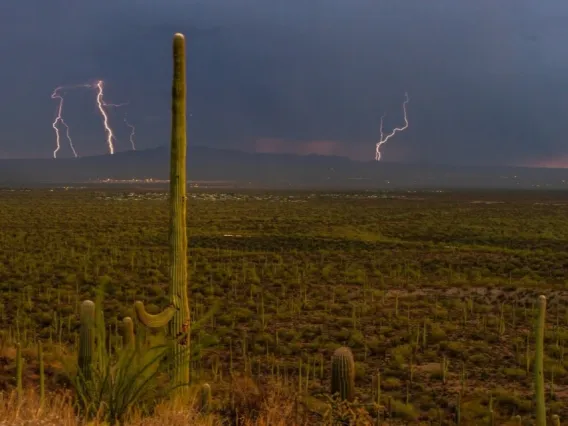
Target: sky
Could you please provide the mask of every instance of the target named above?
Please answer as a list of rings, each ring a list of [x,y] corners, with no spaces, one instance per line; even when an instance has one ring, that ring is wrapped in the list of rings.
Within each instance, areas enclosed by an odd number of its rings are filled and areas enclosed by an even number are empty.
[[[135,142],[139,150],[170,143],[171,39],[179,31],[186,35],[188,62],[188,135],[190,144],[249,151],[333,154],[368,161],[374,160],[380,117],[385,114],[385,132],[403,124],[402,107],[405,92],[409,93],[408,113],[409,127],[382,146],[382,161],[491,165],[530,165],[568,167],[568,54],[568,3],[564,0],[485,0],[467,1],[445,0],[123,0],[22,0],[0,2],[0,103],[0,158],[52,157],[55,146],[54,119],[58,102],[50,97],[54,87],[104,81],[106,103],[129,102],[127,106],[107,109],[116,136],[115,151],[129,150],[130,144],[125,118],[136,127]],[[87,88],[66,89],[63,113],[79,156],[98,155],[108,153],[102,121],[95,104],[96,90]],[[64,139],[57,158],[73,155]]]

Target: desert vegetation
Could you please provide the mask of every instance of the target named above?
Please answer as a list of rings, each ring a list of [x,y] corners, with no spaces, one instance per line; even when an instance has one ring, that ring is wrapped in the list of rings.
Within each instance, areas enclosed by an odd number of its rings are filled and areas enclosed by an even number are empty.
[[[337,347],[350,347],[355,361],[355,396],[372,418],[377,415],[373,405],[380,394],[382,421],[456,423],[456,406],[460,406],[460,424],[485,424],[492,414],[499,425],[518,415],[529,425],[535,414],[534,380],[535,326],[538,294],[546,294],[548,301],[544,347],[544,379],[547,416],[566,417],[567,386],[565,344],[568,335],[566,225],[567,204],[563,193],[478,193],[385,194],[385,199],[374,194],[248,193],[223,201],[202,197],[188,197],[188,263],[191,316],[192,385],[198,395],[202,382],[211,386],[213,412],[229,420],[243,400],[231,396],[235,392],[261,396],[275,392],[289,405],[281,413],[323,421],[322,409],[331,390],[331,358]],[[73,388],[72,383],[80,332],[80,307],[83,300],[101,300],[107,341],[114,349],[123,346],[123,318],[134,318],[136,332],[151,346],[164,343],[164,331],[147,331],[137,323],[133,302],[141,300],[151,314],[168,306],[168,201],[164,199],[117,200],[111,190],[104,201],[91,191],[29,191],[1,192],[0,268],[2,337],[1,384],[6,395],[17,386],[16,342],[21,344],[22,389],[39,389],[38,342],[42,342],[46,394]],[[471,203],[478,199],[499,200],[501,204]]]
[[[185,126],[185,96],[178,76],[183,72],[181,53],[174,57],[172,164],[169,198],[150,193],[128,196],[133,190],[33,190],[0,192],[0,387],[0,418],[7,424],[164,424],[414,424],[557,424],[568,415],[565,345],[568,337],[567,281],[568,199],[565,194],[540,192],[436,193],[295,193],[185,194]],[[175,38],[173,48],[183,52],[183,39]]]

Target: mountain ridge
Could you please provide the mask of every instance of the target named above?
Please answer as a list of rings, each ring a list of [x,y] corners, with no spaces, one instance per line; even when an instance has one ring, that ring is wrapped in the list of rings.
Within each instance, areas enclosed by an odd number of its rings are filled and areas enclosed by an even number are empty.
[[[415,188],[451,187],[460,188],[531,188],[568,189],[568,169],[557,169],[501,166],[455,166],[435,164],[378,162],[374,161],[362,162],[339,156],[306,155],[267,153],[253,153],[235,150],[210,148],[203,146],[189,146],[188,151],[188,179],[195,181],[232,181],[236,185],[279,187]],[[142,179],[168,179],[169,169],[169,147],[165,145],[145,150],[116,152],[113,156],[108,154],[76,158],[54,159],[10,159],[0,160],[0,184],[5,186],[27,184],[76,184],[106,179],[119,180]]]

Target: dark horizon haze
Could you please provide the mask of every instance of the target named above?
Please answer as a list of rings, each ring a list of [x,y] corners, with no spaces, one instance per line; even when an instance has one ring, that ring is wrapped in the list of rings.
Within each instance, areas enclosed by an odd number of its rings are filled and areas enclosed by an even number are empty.
[[[381,115],[386,113],[385,130],[402,125],[402,103],[405,91],[409,93],[408,115],[410,127],[381,147],[384,161],[488,165],[522,165],[568,167],[568,57],[564,52],[568,33],[568,5],[565,1],[483,0],[472,2],[403,0],[395,2],[380,0],[326,0],[271,2],[257,0],[159,1],[110,0],[77,2],[66,0],[22,0],[0,4],[0,83],[3,96],[0,123],[0,158],[51,158],[56,138],[52,127],[57,102],[49,97],[56,86],[105,80],[105,101],[129,105],[108,110],[117,139],[116,151],[129,150],[128,133],[123,114],[135,125],[138,150],[168,144],[171,73],[171,38],[176,31],[186,34],[188,53],[189,144],[248,151],[332,154],[359,160],[373,160]],[[95,107],[95,90],[75,89],[67,91],[63,113],[80,156],[105,154],[107,150],[101,120]],[[72,155],[64,138],[59,158]]]

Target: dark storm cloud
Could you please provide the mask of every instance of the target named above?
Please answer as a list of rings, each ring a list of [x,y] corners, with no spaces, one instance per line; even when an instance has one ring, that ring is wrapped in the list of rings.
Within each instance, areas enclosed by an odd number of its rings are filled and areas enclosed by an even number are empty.
[[[192,143],[248,149],[278,149],[301,152],[312,149],[372,159],[380,116],[387,112],[386,129],[403,123],[401,105],[405,90],[410,94],[409,114],[410,128],[384,145],[384,160],[418,160],[457,163],[505,164],[537,162],[567,154],[568,121],[564,117],[568,108],[568,60],[563,49],[568,38],[568,5],[560,0],[537,3],[524,0],[458,2],[451,0],[418,1],[327,0],[268,2],[259,0],[161,1],[107,1],[90,2],[19,0],[0,5],[0,82],[4,96],[0,128],[0,150],[4,155],[49,156],[53,148],[52,122],[55,104],[48,96],[55,85],[104,78],[109,102],[131,101],[126,109],[113,111],[120,149],[126,148],[126,130],[120,126],[124,110],[136,125],[140,149],[168,142],[171,35],[179,30],[187,35],[189,55],[190,135]],[[90,92],[70,92],[66,110],[78,150],[85,155],[105,152],[104,138]]]

